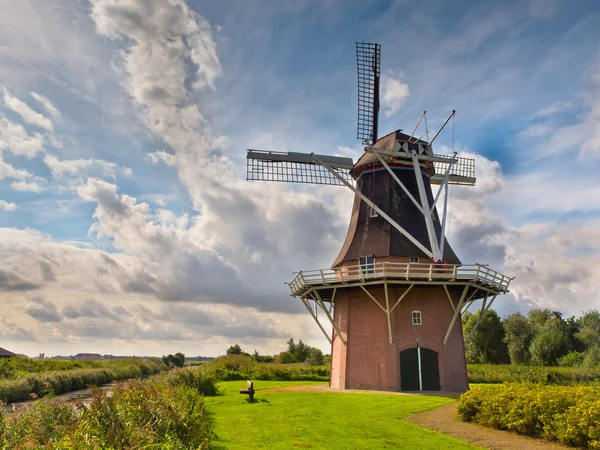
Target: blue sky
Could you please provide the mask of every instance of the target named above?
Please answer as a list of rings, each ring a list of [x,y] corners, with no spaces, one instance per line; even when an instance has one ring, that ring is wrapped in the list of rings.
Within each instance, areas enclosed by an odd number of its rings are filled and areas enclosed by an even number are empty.
[[[274,353],[290,332],[326,349],[325,341],[282,285],[295,270],[330,266],[345,235],[352,196],[343,189],[245,183],[245,148],[361,155],[356,133],[356,77],[354,41],[368,41],[382,44],[382,94],[381,135],[400,127],[411,132],[422,111],[427,109],[430,130],[438,127],[453,108],[458,116],[439,138],[436,151],[456,150],[476,158],[479,181],[475,188],[453,187],[449,239],[463,262],[483,262],[515,277],[511,295],[497,301],[502,315],[540,305],[573,314],[599,306],[600,277],[591,269],[600,263],[600,189],[595,181],[600,161],[600,6],[595,1],[443,2],[239,1],[226,4],[204,1],[146,1],[122,0],[5,2],[0,29],[0,243],[3,305],[0,309],[1,339],[10,349],[30,354],[89,351],[159,354],[170,351],[217,353],[234,341]]]

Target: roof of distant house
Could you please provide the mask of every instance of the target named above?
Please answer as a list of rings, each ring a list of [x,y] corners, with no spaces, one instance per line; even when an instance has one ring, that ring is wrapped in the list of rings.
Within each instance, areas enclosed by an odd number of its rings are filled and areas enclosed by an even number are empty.
[[[15,353],[12,352],[0,347],[0,356],[15,356]]]

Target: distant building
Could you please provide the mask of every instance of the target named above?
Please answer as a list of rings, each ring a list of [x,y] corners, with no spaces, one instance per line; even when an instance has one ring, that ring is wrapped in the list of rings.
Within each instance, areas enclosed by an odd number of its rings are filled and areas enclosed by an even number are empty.
[[[90,353],[77,353],[79,354],[75,355],[74,359],[79,360],[103,360],[102,355],[98,354]]]
[[[16,356],[16,354],[5,349],[0,347],[0,358],[8,358]]]

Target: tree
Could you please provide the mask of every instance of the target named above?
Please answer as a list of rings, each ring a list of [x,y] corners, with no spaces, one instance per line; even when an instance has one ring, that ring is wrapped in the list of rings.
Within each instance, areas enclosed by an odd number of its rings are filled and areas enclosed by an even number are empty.
[[[162,360],[167,366],[184,367],[185,357],[182,353],[177,353],[174,355],[170,354],[166,356],[162,356]]]
[[[588,368],[595,368],[600,367],[600,347],[595,345],[586,350],[584,354],[585,355],[582,366]]]
[[[503,340],[504,338],[504,330],[499,316],[494,310],[490,310],[484,317],[478,327],[473,334],[466,350],[466,355],[468,363],[490,363],[499,364],[508,362],[508,355],[506,345]],[[463,329],[464,337],[468,336],[480,317],[479,313],[469,316]]]
[[[242,354],[243,351],[240,345],[238,344],[234,344],[227,349],[226,354],[231,354],[238,355]]]
[[[547,366],[556,365],[559,358],[567,353],[568,347],[568,338],[566,333],[558,320],[552,319],[544,325],[540,327],[532,342],[530,347],[531,359],[532,364],[537,365],[543,365]]]
[[[290,352],[280,352],[275,359],[275,362],[282,364],[294,363],[294,358]]]
[[[174,356],[180,360],[181,364],[181,365],[177,367],[183,367],[185,364],[185,356],[183,353],[179,352],[177,352]]]
[[[295,350],[292,354],[295,362],[304,362],[307,358],[311,347],[303,343],[302,339],[301,338],[295,346]]]
[[[570,316],[566,321],[566,329],[567,335],[569,342],[569,351],[582,352],[585,350],[585,344],[580,340],[578,336],[580,331],[580,326],[579,319],[576,319],[575,316]]]
[[[295,353],[296,349],[296,345],[293,338],[290,338],[287,342],[288,348],[288,352],[293,355]]]
[[[306,360],[307,363],[313,366],[323,365],[324,363],[324,356],[321,350],[316,348],[311,347],[309,351],[308,356]]]
[[[537,329],[541,328],[554,316],[551,310],[547,308],[543,309],[537,308],[533,308],[528,313],[528,317],[532,325]]]
[[[534,327],[530,321],[524,316],[517,312],[505,318],[503,324],[505,334],[504,341],[507,345],[507,348],[511,364],[527,364],[530,360],[530,355],[529,348],[534,336]]]
[[[581,341],[587,348],[595,346],[600,346],[600,312],[597,310],[590,310],[585,312],[577,321],[579,327],[579,331],[576,335],[577,339]]]

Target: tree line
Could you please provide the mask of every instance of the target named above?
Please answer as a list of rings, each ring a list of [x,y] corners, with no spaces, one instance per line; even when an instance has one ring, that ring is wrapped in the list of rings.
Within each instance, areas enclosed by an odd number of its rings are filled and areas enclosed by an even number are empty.
[[[585,311],[578,319],[574,316],[565,319],[559,311],[535,308],[529,311],[526,315],[515,313],[501,319],[494,310],[490,310],[475,330],[466,348],[467,363],[480,363],[557,366],[600,367],[600,312],[596,310]],[[480,317],[478,313],[474,314],[466,312],[462,318],[465,339],[475,326]]]
[[[291,337],[287,342],[287,350],[283,351],[276,355],[260,355],[256,349],[252,355],[243,351],[239,344],[232,345],[227,349],[226,354],[243,355],[251,357],[258,362],[273,362],[282,364],[295,363],[305,363],[316,366],[325,364],[327,358],[320,349],[312,347],[304,343],[301,338],[297,343]]]

